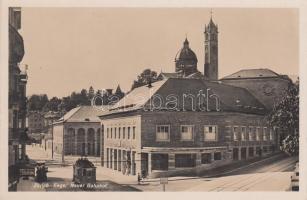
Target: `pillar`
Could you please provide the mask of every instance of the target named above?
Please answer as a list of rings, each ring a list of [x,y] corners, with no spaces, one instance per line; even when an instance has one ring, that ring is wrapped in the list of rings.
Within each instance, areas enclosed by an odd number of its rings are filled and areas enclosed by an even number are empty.
[[[152,170],[152,154],[150,153],[148,153],[148,174],[151,174]]]
[[[135,175],[135,151],[131,151],[131,157],[130,155],[131,161],[131,174],[134,175]]]
[[[113,150],[114,160],[114,170],[117,170],[118,168],[118,160],[117,149],[115,149]]]
[[[118,149],[117,152],[117,162],[118,160],[117,165],[118,163],[117,170],[120,171],[121,171],[122,167],[122,154],[121,156],[122,152],[121,154],[121,149]]]
[[[78,147],[78,143],[77,138],[78,134],[79,133],[75,132],[75,136],[74,140],[75,138],[75,143],[74,147],[76,147],[74,149],[75,155],[78,155],[78,151],[77,153]]]
[[[94,132],[94,156],[98,156],[97,149],[98,146],[97,135],[98,130]]]
[[[201,164],[201,153],[199,152],[200,153],[196,153],[196,166],[200,166]]]
[[[109,159],[110,157],[109,164],[111,170],[113,167],[113,150],[114,149],[110,148],[110,154]]]
[[[120,163],[121,167],[121,171],[123,171],[124,167],[124,150],[121,150],[121,162]]]
[[[137,152],[135,154],[136,170],[136,174],[140,173],[138,174],[142,175],[141,168],[141,153]]]
[[[241,160],[241,147],[239,147],[238,150],[238,160]]]
[[[102,166],[109,168],[108,167],[108,163],[105,161],[108,161],[108,149],[104,149],[104,154],[102,158],[101,157]]]
[[[175,169],[175,154],[173,153],[169,153],[168,156],[168,168],[169,170],[174,169]]]
[[[88,129],[85,133],[85,142],[84,140],[85,144],[85,156],[89,155],[88,154],[88,139],[87,141],[88,137],[87,139],[88,135]]]
[[[214,152],[211,152],[211,162],[212,164],[215,160],[214,159]]]

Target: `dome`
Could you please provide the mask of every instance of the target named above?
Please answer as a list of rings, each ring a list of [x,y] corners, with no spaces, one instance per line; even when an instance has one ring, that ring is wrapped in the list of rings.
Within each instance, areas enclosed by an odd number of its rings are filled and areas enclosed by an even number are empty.
[[[189,43],[187,39],[188,38],[186,38],[183,44],[183,48],[180,49],[177,53],[175,59],[175,61],[182,60],[193,60],[197,62],[197,58],[195,53],[189,48]]]

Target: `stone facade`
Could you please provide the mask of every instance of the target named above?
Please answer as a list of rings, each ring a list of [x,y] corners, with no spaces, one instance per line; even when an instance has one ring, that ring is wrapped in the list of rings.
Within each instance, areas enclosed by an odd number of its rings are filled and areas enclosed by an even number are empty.
[[[102,157],[105,167],[127,174],[135,175],[139,173],[148,175],[152,177],[164,175],[176,175],[186,172],[197,172],[230,163],[235,160],[240,160],[252,158],[271,153],[277,149],[278,137],[275,130],[273,130],[265,123],[263,115],[217,112],[213,113],[209,112],[149,112],[142,111],[128,114],[122,114],[114,118],[108,118],[102,119],[102,123],[105,128],[104,135],[104,158]],[[157,140],[157,127],[161,125],[169,127],[169,138],[164,141]],[[181,137],[181,128],[186,125],[193,127],[193,135],[191,140],[183,140]],[[216,127],[216,136],[214,140],[206,141],[205,136],[205,127],[212,126]],[[127,130],[129,126],[131,131],[129,140],[127,137]],[[259,134],[259,138],[256,137],[256,128],[258,128]],[[263,135],[263,129],[266,129],[266,136]],[[124,138],[124,129],[126,129]]]
[[[94,156],[100,156],[101,140],[101,134],[100,123],[73,123],[65,122],[63,123],[55,123],[53,128],[53,132],[54,152],[58,154],[62,154],[67,155]],[[64,152],[63,149],[63,143],[64,145]]]

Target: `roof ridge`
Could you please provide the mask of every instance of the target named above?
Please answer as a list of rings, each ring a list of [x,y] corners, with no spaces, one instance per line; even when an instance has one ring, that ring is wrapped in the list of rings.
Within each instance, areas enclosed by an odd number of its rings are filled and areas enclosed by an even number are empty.
[[[72,115],[70,115],[66,120],[65,118],[65,114],[63,117],[63,122],[65,122],[69,119],[73,117],[81,108],[82,107],[84,106],[79,106],[72,109],[76,109],[76,111],[74,111]]]

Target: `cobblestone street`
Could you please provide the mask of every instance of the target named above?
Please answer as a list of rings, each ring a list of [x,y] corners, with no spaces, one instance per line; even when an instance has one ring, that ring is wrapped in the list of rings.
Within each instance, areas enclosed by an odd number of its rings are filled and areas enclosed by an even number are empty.
[[[278,158],[278,160],[256,162],[237,170],[233,170],[223,176],[217,177],[170,177],[165,191],[285,191],[289,189],[290,179],[297,157],[287,157],[285,158]],[[115,172],[112,170],[101,167],[99,163],[99,158],[90,157],[89,159],[96,161],[97,172],[97,184],[100,184],[100,191],[155,191],[162,191],[163,189],[159,179],[145,179],[139,186],[136,176],[131,176],[123,175],[119,172]],[[27,152],[29,156],[33,161],[46,162],[49,169],[48,176],[48,184],[47,191],[60,190],[66,191],[67,190],[77,190],[79,189],[69,187],[73,176],[72,162],[78,157],[70,156],[65,156],[65,163],[68,165],[62,166],[60,157],[55,156],[55,160],[51,161],[48,154],[41,148],[38,146],[27,146]],[[38,191],[43,190],[37,186],[36,188],[31,188],[31,190]],[[273,180],[275,184],[271,184]]]

